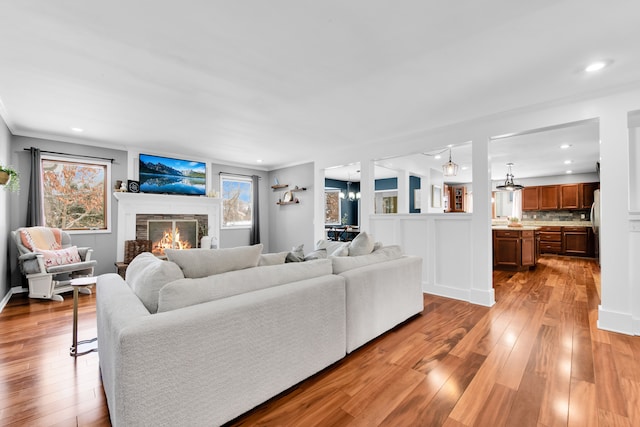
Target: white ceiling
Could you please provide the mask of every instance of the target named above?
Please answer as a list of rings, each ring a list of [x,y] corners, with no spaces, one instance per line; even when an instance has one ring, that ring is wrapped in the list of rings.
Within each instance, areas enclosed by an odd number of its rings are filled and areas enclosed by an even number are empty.
[[[3,2],[0,15],[0,112],[14,134],[153,152],[242,164],[267,169],[314,160],[319,154],[349,146],[363,147],[395,136],[556,100],[612,91],[640,83],[639,27],[640,2],[629,0],[598,1],[560,0],[521,1],[505,0],[439,2],[422,0],[394,2],[376,0],[326,1],[277,0],[271,1],[136,1],[34,0]],[[611,67],[589,76],[581,71],[587,63],[601,59],[611,61]],[[73,132],[72,127],[85,129],[82,133]],[[522,171],[519,161],[513,173]]]

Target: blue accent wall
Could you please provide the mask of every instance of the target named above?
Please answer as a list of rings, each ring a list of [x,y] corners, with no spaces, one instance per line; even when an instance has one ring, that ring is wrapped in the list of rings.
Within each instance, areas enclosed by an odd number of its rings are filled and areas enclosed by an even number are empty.
[[[346,198],[341,200],[341,215],[347,214],[347,225],[358,225],[358,201],[350,201]],[[325,178],[325,188],[336,188],[343,192],[347,195],[347,181],[336,180],[334,179]],[[350,191],[356,193],[360,191],[360,182],[351,182]]]
[[[414,196],[415,192],[414,190],[421,188],[421,177],[411,176],[409,178],[409,213],[421,213],[421,209],[414,209],[415,203],[414,204],[415,199]]]
[[[391,190],[395,190],[398,188],[397,179],[398,178],[387,178],[385,179],[376,179],[375,182],[375,191]]]

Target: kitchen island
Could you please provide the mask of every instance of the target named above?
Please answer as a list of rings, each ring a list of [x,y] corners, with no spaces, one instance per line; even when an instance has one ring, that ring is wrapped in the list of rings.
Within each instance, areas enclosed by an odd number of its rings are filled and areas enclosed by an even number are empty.
[[[536,267],[538,256],[537,226],[528,226],[524,225],[519,227],[499,226],[493,226],[493,263],[494,269],[517,271],[521,271]]]

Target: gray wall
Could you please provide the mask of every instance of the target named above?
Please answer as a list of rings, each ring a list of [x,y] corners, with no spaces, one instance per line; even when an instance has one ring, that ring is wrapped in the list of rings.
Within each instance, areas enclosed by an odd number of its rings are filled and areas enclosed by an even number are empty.
[[[111,158],[115,159],[111,169],[111,183],[109,188],[113,189],[116,179],[125,180],[127,176],[127,151],[103,148],[20,136],[13,136],[11,140],[11,147],[13,154],[15,166],[19,169],[22,178],[20,195],[16,209],[12,210],[9,229],[13,230],[25,225],[27,204],[30,168],[30,154],[23,148],[36,147],[42,150],[60,152],[77,155],[84,155]],[[111,233],[89,234],[72,234],[73,245],[93,247],[94,251],[93,258],[98,261],[95,273],[101,274],[115,271],[117,211],[118,206],[111,194]],[[12,286],[20,286],[23,281],[15,260],[17,256],[15,246],[10,244],[11,278]]]
[[[10,201],[15,200],[17,196],[5,189],[0,189],[0,235],[4,240],[4,244],[0,245],[0,301],[2,301],[9,292],[10,289],[8,249],[10,244],[10,238],[9,234],[10,226]],[[6,166],[11,163],[11,158],[10,143],[11,135],[3,119],[0,116],[0,164]]]
[[[219,172],[224,172],[232,174],[249,175],[257,175],[261,177],[259,188],[260,208],[260,216],[261,242],[264,246],[263,253],[270,252],[269,226],[270,202],[269,194],[271,190],[268,177],[268,172],[236,167],[220,164],[211,164],[212,178],[212,190],[221,193]],[[240,229],[221,229],[220,247],[226,248],[249,245],[250,239],[250,228],[242,228]]]
[[[274,190],[270,189],[269,220],[270,252],[290,251],[292,247],[304,244],[305,254],[314,250],[314,229],[313,225],[314,211],[314,195],[317,191],[313,188],[314,178],[314,163],[308,163],[302,165],[280,169],[269,172],[269,186],[273,185],[276,178],[280,184],[289,184],[287,189]],[[306,187],[307,191],[295,192],[294,196],[301,200],[299,204],[280,205],[276,204],[286,190],[290,190],[296,186],[301,188]],[[319,189],[321,195],[325,189]]]

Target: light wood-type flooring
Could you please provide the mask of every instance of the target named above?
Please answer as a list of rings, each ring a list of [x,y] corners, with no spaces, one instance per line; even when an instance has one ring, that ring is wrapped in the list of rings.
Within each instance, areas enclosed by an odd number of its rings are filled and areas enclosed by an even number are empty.
[[[489,308],[425,294],[425,311],[351,354],[341,361],[233,421],[229,425],[303,426],[640,426],[640,338],[598,330],[596,326],[599,297],[599,269],[593,260],[544,256],[536,270],[518,273],[494,272],[497,304]],[[70,294],[63,303],[38,301],[15,295],[0,316],[0,425],[110,425],[98,368],[98,354],[94,353],[74,359],[67,355],[71,339],[72,301]],[[80,339],[95,336],[95,296],[80,295]]]

